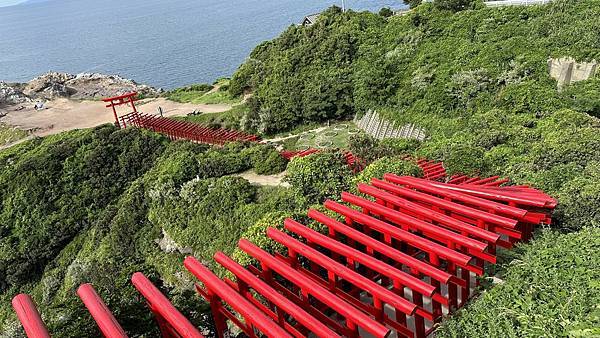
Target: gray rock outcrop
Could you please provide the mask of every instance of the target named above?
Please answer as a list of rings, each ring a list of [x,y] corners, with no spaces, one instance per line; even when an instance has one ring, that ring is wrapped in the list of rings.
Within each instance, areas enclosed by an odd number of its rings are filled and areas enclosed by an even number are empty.
[[[23,91],[27,96],[44,99],[51,99],[61,97],[69,97],[70,92],[65,83],[74,77],[72,74],[51,72],[33,79],[27,83]]]
[[[183,247],[178,244],[163,228],[162,230],[162,238],[158,239],[155,241],[163,252],[170,253],[178,252],[182,254],[186,254],[189,255],[193,254],[193,249],[189,247]]]
[[[575,59],[568,57],[561,58],[555,59],[552,58],[548,60],[549,69],[551,77],[557,80],[559,90],[572,83],[586,80],[596,75],[598,71],[599,66],[597,61],[583,62],[578,63]]]
[[[10,105],[26,103],[32,100],[20,90],[18,86],[9,84],[4,82],[0,82],[0,107],[4,105]]]
[[[139,84],[132,80],[115,75],[106,75],[95,73],[81,73],[66,82],[65,85],[70,88],[77,90],[71,97],[76,99],[87,98],[97,98],[121,95],[130,92],[135,91],[145,96],[157,96],[163,92],[162,89],[157,89],[147,85]]]
[[[21,84],[22,92],[18,90],[13,86],[11,92],[5,83],[0,89],[4,91],[0,93],[0,103],[3,99],[7,104],[14,104],[39,99],[49,100],[57,98],[88,99],[97,99],[105,97],[116,96],[135,91],[145,96],[157,96],[163,92],[162,89],[157,89],[153,87],[136,83],[135,81],[114,75],[107,75],[96,73],[83,73],[75,75],[66,73],[50,72],[33,79],[25,84]],[[10,99],[3,98],[10,97]]]

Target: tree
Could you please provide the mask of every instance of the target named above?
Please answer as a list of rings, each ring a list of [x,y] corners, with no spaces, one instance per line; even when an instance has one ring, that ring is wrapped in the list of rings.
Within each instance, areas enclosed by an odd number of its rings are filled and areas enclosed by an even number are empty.
[[[389,17],[393,16],[394,13],[393,12],[390,8],[386,7],[384,7],[379,11],[379,15],[383,17]]]
[[[416,7],[420,5],[422,2],[422,0],[403,0],[404,4],[408,5],[411,9]]]
[[[309,203],[317,203],[332,198],[338,198],[341,192],[349,188],[349,182],[352,174],[342,154],[338,152],[323,152],[300,158],[294,158],[288,166],[287,174],[285,179],[292,187],[299,199],[303,199]]]
[[[455,12],[456,12],[468,9],[474,4],[474,0],[434,0],[434,4],[437,8],[445,10],[449,10]]]

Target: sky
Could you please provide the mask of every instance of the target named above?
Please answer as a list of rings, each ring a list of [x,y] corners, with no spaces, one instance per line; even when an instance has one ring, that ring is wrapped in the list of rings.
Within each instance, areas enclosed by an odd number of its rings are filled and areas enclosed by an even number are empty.
[[[15,5],[26,1],[24,0],[0,0],[0,7],[3,7]]]

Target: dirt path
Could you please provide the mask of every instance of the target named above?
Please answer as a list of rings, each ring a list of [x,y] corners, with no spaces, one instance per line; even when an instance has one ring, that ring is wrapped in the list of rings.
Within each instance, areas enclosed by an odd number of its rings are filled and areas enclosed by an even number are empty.
[[[245,172],[233,175],[236,176],[241,177],[249,181],[250,183],[259,185],[268,186],[277,186],[290,187],[289,183],[282,181],[285,176],[286,172],[284,172],[274,175],[257,175],[254,171],[250,170]]]
[[[88,128],[107,123],[114,123],[114,118],[112,112],[106,108],[104,103],[100,101],[77,101],[66,99],[57,99],[45,103],[45,109],[38,111],[33,108],[33,103],[24,105],[24,109],[18,110],[19,106],[12,106],[4,109],[8,114],[0,119],[4,123],[25,130],[31,130],[34,136],[44,136],[74,129]],[[182,116],[195,110],[211,113],[218,113],[230,110],[232,106],[228,104],[201,104],[179,103],[160,98],[141,100],[138,104],[138,110],[150,114],[158,114],[158,107],[162,108],[164,116]],[[129,113],[130,109],[124,107],[119,110],[120,114]]]
[[[273,142],[275,143],[287,140],[288,139],[301,136],[310,133],[319,133],[327,129],[329,127],[325,126],[321,127],[310,130],[296,134],[280,137],[264,140],[266,142]]]

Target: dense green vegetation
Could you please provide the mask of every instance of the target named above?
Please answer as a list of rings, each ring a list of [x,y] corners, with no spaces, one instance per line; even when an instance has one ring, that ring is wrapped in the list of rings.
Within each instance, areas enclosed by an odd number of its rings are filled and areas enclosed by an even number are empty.
[[[436,337],[594,337],[598,337],[600,333],[600,270],[597,265],[600,260],[600,228],[587,228],[578,233],[562,234],[551,231],[544,231],[530,244],[517,249],[520,253],[517,260],[513,261],[503,277],[504,282],[484,292],[470,306],[458,312],[454,319],[447,322],[436,333]]]
[[[397,123],[415,123],[425,128],[430,139],[415,149],[417,155],[444,161],[451,172],[507,175],[520,183],[529,183],[566,200],[559,211],[559,227],[572,229],[597,224],[596,214],[586,212],[591,205],[597,205],[598,186],[594,183],[595,161],[600,161],[598,120],[587,115],[596,113],[599,105],[598,77],[570,85],[563,91],[558,91],[556,81],[549,76],[547,61],[550,57],[572,56],[582,61],[600,57],[599,3],[594,0],[580,1],[558,0],[546,6],[511,7],[495,9],[478,6],[473,10],[454,12],[439,9],[439,5],[423,4],[406,16],[386,18],[372,13],[342,13],[336,8],[328,9],[315,25],[308,27],[291,27],[275,40],[263,43],[253,51],[250,60],[242,65],[231,81],[230,91],[237,94],[246,89],[254,91],[252,110],[247,117],[259,131],[288,129],[297,124],[349,115],[375,109]],[[369,155],[374,145],[366,145],[367,151],[358,152],[376,158],[385,155],[385,146],[377,146],[376,156]]]
[[[460,315],[443,323],[440,335],[451,337],[488,337],[593,336],[599,333],[586,330],[598,326],[597,254],[600,222],[600,135],[599,130],[600,76],[575,83],[559,91],[555,80],[549,76],[548,58],[572,57],[581,62],[600,58],[600,4],[597,0],[558,0],[544,6],[490,8],[468,1],[437,1],[433,4],[413,4],[414,10],[407,15],[390,17],[369,13],[343,13],[335,7],[324,13],[315,25],[308,27],[291,27],[276,39],[259,45],[233,77],[230,88],[233,94],[251,90],[254,96],[243,128],[265,132],[293,129],[295,125],[352,116],[374,109],[397,124],[414,123],[425,128],[429,137],[425,142],[378,142],[360,135],[350,140],[351,151],[369,162],[403,152],[444,162],[450,173],[505,175],[520,184],[529,184],[558,197],[560,202],[552,229],[540,231],[533,242],[522,246],[505,264],[506,283],[471,302]],[[378,165],[391,164],[388,159],[381,159],[370,170],[379,175]],[[397,163],[397,171],[411,170]]]
[[[214,88],[212,85],[204,84],[196,84],[176,89],[167,92],[165,95],[169,100],[182,103],[189,103],[193,102],[201,97]]]
[[[497,9],[481,8],[453,13],[426,3],[407,15],[388,18],[369,13],[342,13],[334,7],[323,14],[315,25],[308,27],[291,27],[275,40],[266,42],[257,47],[232,78],[229,91],[237,95],[246,90],[253,90],[254,106],[247,119],[255,122],[247,125],[258,130],[276,131],[290,128],[296,124],[325,120],[364,112],[368,109],[384,110],[389,117],[399,122],[405,121],[441,125],[446,133],[453,133],[463,127],[455,120],[469,117],[475,112],[498,108],[505,112],[522,113],[534,115],[559,109],[584,107],[588,113],[598,108],[597,79],[577,84],[563,93],[556,91],[556,82],[549,77],[547,63],[549,57],[571,56],[581,61],[600,57],[598,17],[600,10],[596,0],[579,1],[559,0],[547,6],[510,7]]]
[[[294,159],[289,165],[285,180],[292,185],[292,188],[300,199],[306,200],[306,204],[312,203],[322,202],[327,199],[336,199],[340,192],[348,189],[352,174],[342,154],[338,152],[321,152],[306,157]]]
[[[176,305],[192,317],[197,325],[210,329],[191,284],[191,278],[183,271],[182,260],[185,254],[193,254],[206,261],[218,250],[231,253],[242,233],[268,212],[296,209],[295,197],[288,189],[252,186],[244,179],[227,175],[254,168],[258,171],[275,173],[285,169],[286,161],[271,147],[240,144],[230,144],[223,148],[216,148],[184,142],[170,142],[159,135],[134,129],[118,130],[111,126],[103,126],[90,130],[76,131],[27,142],[0,152],[0,195],[2,199],[0,214],[0,333],[10,337],[17,336],[21,330],[15,319],[9,304],[10,298],[20,291],[33,295],[52,333],[61,337],[98,336],[97,328],[74,293],[81,283],[90,282],[96,287],[130,335],[154,335],[156,328],[148,311],[128,280],[134,271],[143,271],[167,292]]]
[[[144,271],[194,323],[209,331],[212,327],[181,263],[185,254],[193,254],[221,274],[210,258],[218,249],[234,255],[240,262],[249,263],[248,257],[234,249],[239,237],[249,238],[270,251],[276,247],[263,233],[268,226],[280,227],[286,216],[302,217],[307,207],[338,196],[340,192],[385,172],[418,175],[422,172],[413,163],[402,160],[406,154],[443,161],[450,173],[509,176],[517,183],[534,186],[560,198],[554,224],[537,232],[534,240],[507,254],[500,268],[503,284],[487,288],[458,314],[444,322],[437,333],[442,337],[518,337],[595,336],[599,325],[600,163],[600,104],[600,76],[559,89],[547,70],[548,57],[572,56],[580,61],[600,58],[600,1],[555,0],[551,5],[489,9],[478,3],[452,0],[420,5],[407,15],[395,16],[327,10],[312,27],[291,27],[276,39],[259,45],[229,83],[219,83],[220,89],[210,94],[211,86],[197,85],[167,93],[168,98],[182,102],[222,102],[252,92],[252,99],[227,113],[195,116],[187,119],[241,128],[267,134],[304,129],[326,120],[349,118],[373,108],[395,123],[414,123],[425,128],[430,136],[425,142],[398,140],[377,141],[360,133],[349,138],[349,149],[369,165],[360,175],[353,175],[339,152],[325,152],[287,162],[271,147],[232,143],[220,149],[183,142],[169,142],[163,137],[137,130],[117,130],[110,125],[33,140],[0,152],[0,334],[17,337],[20,331],[8,303],[18,291],[32,294],[55,337],[98,336],[98,331],[73,291],[80,283],[92,282],[131,336],[155,336],[151,315],[128,280],[133,272]],[[268,175],[286,169],[291,188],[255,186],[233,174],[250,169]]]
[[[225,112],[221,113],[207,113],[198,115],[194,115],[182,117],[176,117],[179,119],[191,122],[211,125],[217,127],[222,127],[230,129],[239,129],[240,125],[240,121],[241,117],[249,111],[249,106],[243,103],[241,104],[235,105],[229,110]]]

